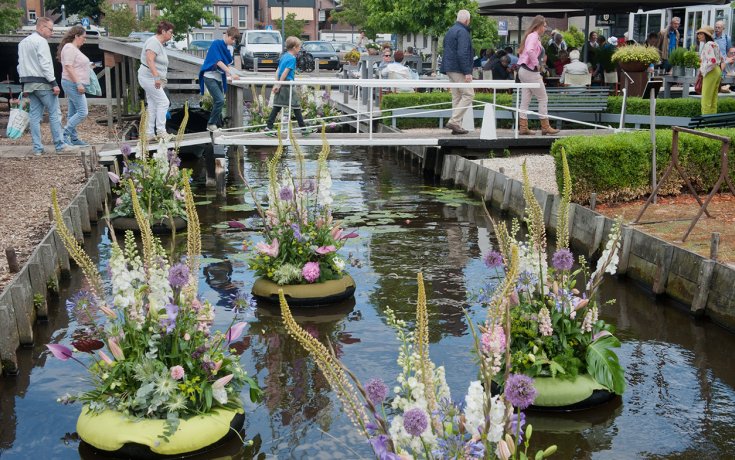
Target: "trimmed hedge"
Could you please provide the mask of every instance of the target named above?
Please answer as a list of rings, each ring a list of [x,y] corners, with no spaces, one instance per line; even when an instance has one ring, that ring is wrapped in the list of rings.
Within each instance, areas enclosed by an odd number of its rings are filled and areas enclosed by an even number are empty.
[[[551,155],[555,157],[557,184],[562,185],[561,148],[565,149],[574,184],[572,198],[575,202],[584,203],[589,201],[590,193],[596,192],[598,202],[626,201],[650,195],[651,157],[652,148],[649,131],[632,132],[601,136],[575,136],[559,139],[552,144]],[[685,173],[699,194],[709,192],[719,176],[721,142],[697,136],[679,133],[679,159]],[[657,155],[657,174],[660,179],[670,159],[672,143],[672,131],[663,129],[656,132]],[[666,195],[677,195],[687,188],[675,170],[659,193]],[[735,138],[735,129],[707,129],[703,131],[730,137],[731,141],[730,154],[732,158]],[[730,177],[735,183],[735,170],[730,169]]]
[[[445,102],[443,105],[430,108],[428,109],[451,108],[451,94],[447,92],[434,92],[430,93],[403,93],[387,94],[383,96],[381,109],[389,113],[390,109]],[[701,114],[701,103],[699,99],[691,98],[664,99],[659,98],[656,104],[656,112],[658,116],[694,117]],[[396,125],[402,129],[426,127],[436,127],[438,122],[438,118],[399,118]],[[634,115],[648,115],[650,110],[650,100],[637,97],[628,97],[626,113]],[[735,97],[720,97],[718,103],[718,113],[735,112]],[[622,106],[622,96],[609,96],[606,113],[620,113]],[[496,103],[503,105],[512,105],[512,95],[504,93],[497,95]],[[486,102],[492,102],[492,93],[476,93],[475,100]]]

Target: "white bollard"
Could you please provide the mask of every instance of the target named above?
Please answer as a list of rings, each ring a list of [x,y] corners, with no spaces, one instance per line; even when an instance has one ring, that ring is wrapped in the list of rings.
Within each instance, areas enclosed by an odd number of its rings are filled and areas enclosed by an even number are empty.
[[[480,139],[487,140],[493,140],[497,139],[496,123],[496,119],[495,108],[493,104],[486,103],[484,106],[484,110],[482,122],[480,135]]]

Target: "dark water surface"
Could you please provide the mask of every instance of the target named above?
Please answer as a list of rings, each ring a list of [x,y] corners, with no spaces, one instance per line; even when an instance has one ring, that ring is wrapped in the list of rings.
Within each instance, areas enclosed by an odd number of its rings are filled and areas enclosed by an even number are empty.
[[[444,365],[454,400],[463,399],[469,382],[477,372],[471,358],[469,333],[463,307],[478,321],[486,313],[467,298],[487,283],[487,272],[480,258],[491,242],[482,207],[462,194],[426,184],[410,165],[387,154],[358,148],[333,152],[330,163],[334,184],[336,214],[357,227],[361,238],[350,240],[342,253],[350,255],[350,272],[358,283],[354,300],[327,310],[294,312],[297,319],[311,333],[330,340],[343,361],[363,381],[379,375],[391,386],[399,370],[396,362],[398,341],[385,321],[385,308],[389,306],[410,322],[414,317],[417,271],[424,271],[429,302],[431,355],[436,364]],[[686,313],[654,299],[633,284],[610,278],[603,285],[602,296],[619,300],[615,306],[604,308],[602,317],[616,325],[623,345],[618,353],[626,371],[628,388],[622,399],[592,411],[563,415],[530,415],[536,447],[556,443],[560,449],[555,458],[664,459],[734,458],[735,432],[732,410],[735,405],[735,375],[731,355],[735,337],[710,323],[693,321]],[[240,314],[249,323],[242,360],[248,372],[257,377],[266,397],[260,404],[247,403],[246,437],[257,440],[256,448],[246,450],[234,441],[201,458],[247,458],[262,452],[269,458],[324,459],[374,458],[366,442],[353,429],[316,366],[286,334],[275,308],[255,306]],[[62,307],[53,309],[48,322],[36,326],[37,345],[20,351],[21,373],[17,377],[0,379],[0,457],[4,459],[67,458],[97,458],[80,443],[74,433],[79,407],[58,405],[56,398],[83,385],[81,366],[53,359],[42,344],[49,342],[68,342],[76,320]],[[215,328],[223,329],[232,321],[231,301],[239,289],[249,290],[254,280],[241,250],[242,241],[253,234],[228,230],[223,223],[234,218],[249,223],[251,200],[235,175],[230,175],[227,199],[217,198],[213,192],[197,186],[204,258],[199,292],[218,307]],[[248,179],[254,183],[265,180],[265,153],[250,152],[244,161]],[[105,233],[88,238],[88,250],[101,253],[100,269],[103,273],[110,243]],[[61,289],[61,303],[80,287],[77,275]],[[314,154],[310,152],[309,171],[314,171]],[[171,245],[180,248],[182,240]]]

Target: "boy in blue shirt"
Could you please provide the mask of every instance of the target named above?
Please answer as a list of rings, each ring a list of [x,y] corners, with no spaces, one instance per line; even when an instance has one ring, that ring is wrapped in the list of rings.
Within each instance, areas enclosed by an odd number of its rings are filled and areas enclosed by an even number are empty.
[[[280,111],[284,107],[288,107],[290,102],[291,109],[301,129],[306,127],[300,106],[300,94],[297,90],[297,87],[293,87],[292,95],[289,87],[282,87],[276,83],[272,90],[275,95],[273,99],[273,107],[267,122],[267,129],[266,136],[275,137],[273,125]],[[286,39],[286,52],[281,56],[276,74],[278,81],[293,81],[296,68],[296,58],[301,48],[301,40],[296,37],[291,36]],[[303,129],[301,134],[304,136],[311,134],[311,130]]]

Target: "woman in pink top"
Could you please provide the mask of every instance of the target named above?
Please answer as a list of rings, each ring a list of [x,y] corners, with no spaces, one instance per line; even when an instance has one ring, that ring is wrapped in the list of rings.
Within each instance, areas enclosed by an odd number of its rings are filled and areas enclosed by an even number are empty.
[[[542,75],[540,74],[539,57],[543,51],[539,38],[546,27],[546,22],[544,16],[538,15],[533,18],[519,46],[518,72],[520,83],[539,83],[540,87],[536,89],[522,89],[519,118],[519,133],[523,135],[531,135],[536,133],[528,128],[527,113],[532,95],[538,99],[538,109],[541,125],[542,134],[557,134],[558,130],[551,128],[548,119],[548,98],[546,93]]]
[[[90,60],[81,52],[80,48],[86,40],[85,27],[78,25],[70,28],[62,39],[58,47],[58,58],[62,65],[62,76],[61,85],[67,98],[68,106],[67,121],[64,131],[64,139],[66,144],[80,146],[85,146],[89,144],[79,139],[76,127],[88,116],[88,110],[86,96],[86,87],[89,83]]]

